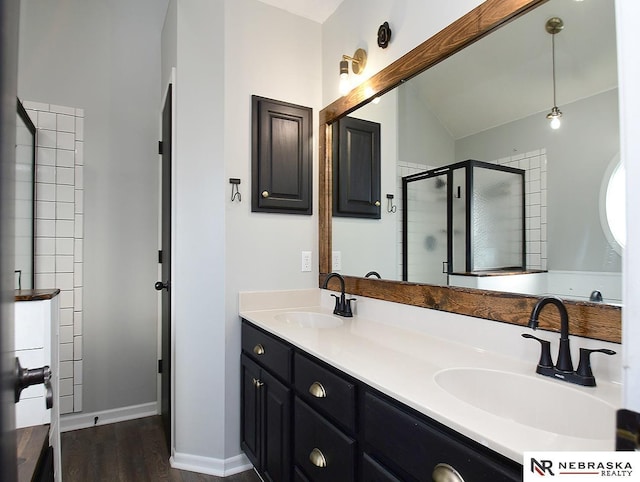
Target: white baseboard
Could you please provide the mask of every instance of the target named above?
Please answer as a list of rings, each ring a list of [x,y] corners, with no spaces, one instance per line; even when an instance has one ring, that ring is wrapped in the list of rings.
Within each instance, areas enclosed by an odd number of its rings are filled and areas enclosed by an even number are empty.
[[[149,403],[96,412],[62,415],[60,418],[60,431],[64,432],[86,428],[96,425],[102,425],[140,418],[159,414],[156,401]],[[97,416],[97,424],[95,421]]]
[[[227,459],[219,459],[180,453],[174,453],[170,459],[170,463],[173,468],[222,477],[233,475],[253,468],[253,466],[247,457],[243,454],[238,455]]]

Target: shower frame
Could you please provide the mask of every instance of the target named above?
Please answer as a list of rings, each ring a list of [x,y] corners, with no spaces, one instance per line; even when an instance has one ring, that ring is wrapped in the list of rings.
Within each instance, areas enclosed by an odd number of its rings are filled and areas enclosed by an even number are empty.
[[[526,271],[526,219],[525,196],[525,170],[476,160],[470,159],[445,166],[428,170],[402,177],[402,281],[408,281],[408,243],[408,183],[444,175],[448,178],[446,183],[447,191],[447,260],[443,262],[443,272],[448,276],[452,274],[459,274],[463,275],[482,272],[473,270],[473,252],[472,248],[473,238],[472,222],[473,204],[473,178],[474,168],[481,168],[515,174],[521,176],[522,208],[522,232],[521,261],[520,265],[501,268],[493,271]],[[453,237],[452,233],[453,221],[453,200],[454,192],[453,173],[459,169],[465,169],[465,273],[455,273],[452,268],[453,264]]]

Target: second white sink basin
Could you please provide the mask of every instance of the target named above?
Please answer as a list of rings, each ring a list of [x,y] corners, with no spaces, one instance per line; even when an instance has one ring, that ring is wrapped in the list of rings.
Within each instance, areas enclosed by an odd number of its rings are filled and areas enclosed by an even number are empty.
[[[299,311],[297,312],[289,312],[280,314],[275,316],[277,320],[289,323],[303,327],[316,328],[316,329],[327,328],[334,328],[343,325],[343,320],[335,316],[316,312],[307,312]]]
[[[440,371],[434,377],[437,384],[447,392],[462,401],[499,417],[552,433],[588,439],[612,439],[615,435],[615,407],[585,392],[551,380],[496,370],[469,368],[454,368]]]

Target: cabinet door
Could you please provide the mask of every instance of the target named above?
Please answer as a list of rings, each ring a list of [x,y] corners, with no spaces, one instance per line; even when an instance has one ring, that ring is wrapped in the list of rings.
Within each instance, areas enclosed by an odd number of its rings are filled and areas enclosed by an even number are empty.
[[[381,191],[380,127],[379,123],[348,117],[344,117],[333,125],[333,216],[358,217],[380,219]]]
[[[265,212],[276,212],[296,214],[312,214],[312,149],[311,145],[312,131],[312,109],[279,101],[253,96],[252,131],[252,211]]]
[[[243,354],[241,356],[241,403],[242,410],[241,425],[241,446],[247,456],[253,465],[259,470],[261,470],[261,466],[260,462],[263,458],[260,452],[262,445],[260,442],[260,412],[257,381],[260,380],[260,367]]]
[[[259,387],[260,395],[263,399],[264,410],[262,420],[264,431],[263,444],[264,442],[263,475],[265,480],[273,482],[290,482],[291,476],[291,390],[279,382],[264,369],[260,377],[263,384]]]

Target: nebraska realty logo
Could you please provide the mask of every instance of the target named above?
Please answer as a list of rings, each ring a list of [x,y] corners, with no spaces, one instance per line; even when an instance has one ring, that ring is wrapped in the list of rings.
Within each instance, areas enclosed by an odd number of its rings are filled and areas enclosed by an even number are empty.
[[[640,452],[525,452],[523,462],[523,482],[529,482],[553,479],[577,482],[586,481],[613,480],[640,481]],[[544,476],[548,479],[540,479]]]

